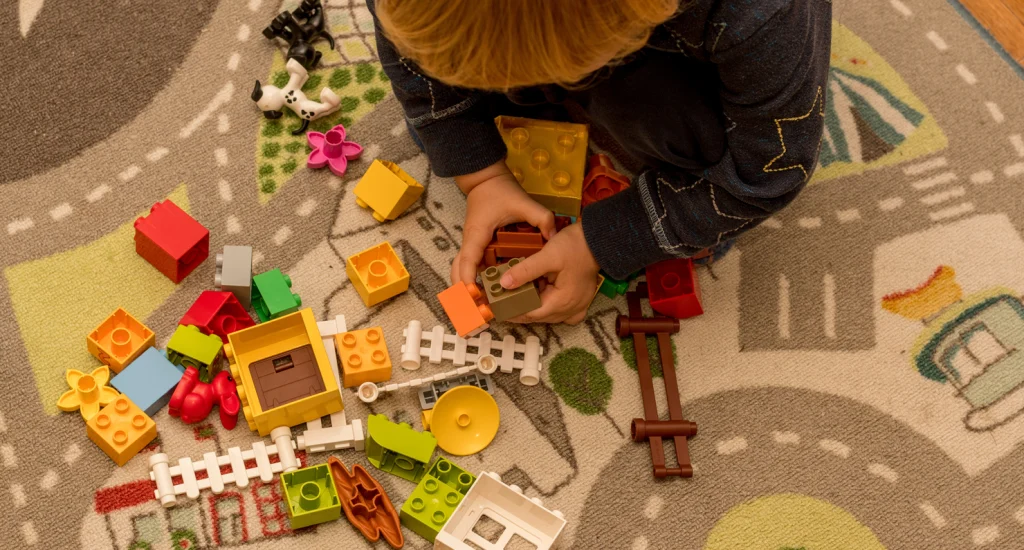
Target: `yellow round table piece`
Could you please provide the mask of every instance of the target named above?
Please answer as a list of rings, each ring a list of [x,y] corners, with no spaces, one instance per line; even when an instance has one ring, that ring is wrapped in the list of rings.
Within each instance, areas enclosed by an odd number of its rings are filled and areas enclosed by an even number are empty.
[[[430,430],[435,436],[438,446],[452,455],[461,456],[475,454],[488,446],[496,435],[500,421],[499,409],[494,398],[484,390],[474,386],[460,386],[447,391],[439,398],[432,411],[430,422]]]

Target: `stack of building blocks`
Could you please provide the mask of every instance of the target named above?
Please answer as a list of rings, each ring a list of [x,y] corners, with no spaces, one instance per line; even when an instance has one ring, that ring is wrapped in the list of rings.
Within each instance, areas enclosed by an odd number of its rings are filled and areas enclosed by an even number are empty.
[[[216,255],[216,271],[214,283],[217,289],[232,292],[244,309],[248,309],[251,303],[252,285],[252,248],[248,246],[225,246],[222,253]]]
[[[595,202],[605,199],[630,187],[629,178],[617,172],[610,158],[602,154],[595,154],[588,159],[588,171],[583,183],[583,190],[581,204],[583,208]]]
[[[405,172],[395,163],[379,159],[374,160],[353,191],[359,206],[373,211],[373,218],[380,222],[395,219],[409,208],[422,194],[424,190],[423,186]]]
[[[203,334],[198,327],[191,325],[179,325],[166,346],[167,359],[172,363],[183,368],[192,367],[199,371],[201,379],[207,381],[211,379],[217,369],[217,361],[221,354],[223,343],[220,337],[215,334]]]
[[[664,315],[680,319],[697,316],[703,314],[699,283],[694,267],[693,260],[689,258],[666,260],[646,267],[646,276],[649,302],[653,310]]]
[[[467,283],[460,281],[437,295],[439,301],[450,320],[457,334],[461,337],[465,338],[473,336],[485,330],[489,327],[488,323],[494,316],[478,286],[474,283]]]
[[[178,325],[195,325],[205,334],[216,334],[223,342],[227,342],[227,334],[253,326],[255,323],[233,293],[225,291],[221,292],[204,290],[179,322]]]
[[[122,308],[118,308],[87,336],[87,347],[89,352],[103,363],[111,367],[114,372],[120,372],[123,368],[155,343],[155,335],[152,331]]]
[[[475,477],[453,463],[439,456],[431,466],[428,472],[419,482],[417,486],[402,506],[400,516],[403,525],[432,543],[438,534],[476,480]]]
[[[500,322],[533,311],[541,306],[541,300],[534,281],[530,281],[515,289],[505,289],[500,282],[502,275],[511,268],[521,262],[523,258],[516,258],[503,265],[488,267],[481,275],[489,307],[495,320]]]
[[[377,468],[416,483],[424,476],[436,446],[436,438],[428,432],[420,432],[412,429],[411,425],[404,423],[396,424],[390,421],[382,413],[368,416],[367,423],[366,451],[369,462]]]
[[[352,256],[348,257],[346,263],[346,273],[364,303],[368,307],[375,305],[406,291],[409,287],[410,281],[410,276],[389,242],[383,242]]]
[[[209,231],[170,200],[166,200],[152,205],[149,215],[138,218],[134,223],[136,252],[176,284],[182,280],[207,258],[209,251]]]
[[[391,379],[392,365],[381,327],[372,328],[342,333],[335,336],[335,346],[341,361],[343,385],[346,388],[358,386],[366,382],[383,382]]]
[[[119,466],[123,466],[134,456],[156,438],[157,432],[156,425],[150,417],[127,397],[122,395],[102,409],[86,423],[88,437],[98,446]]]
[[[342,411],[343,407],[339,389],[311,310],[307,308],[299,311],[228,335],[228,342],[223,349],[229,361],[231,375],[236,384],[243,412],[250,428],[266,436],[276,427],[291,427]]]
[[[397,549],[404,547],[404,536],[401,529],[399,516],[382,485],[359,464],[354,464],[351,472],[340,459],[332,456],[327,461],[340,497],[342,506],[349,521],[371,542],[377,542],[382,536],[388,544]]]
[[[66,383],[72,388],[62,394],[57,403],[58,409],[67,412],[79,411],[85,421],[89,420],[98,413],[100,409],[114,401],[120,395],[115,389],[107,385],[110,378],[110,368],[105,365],[96,368],[92,372],[87,374],[75,369],[69,369],[66,374]]]
[[[111,379],[111,385],[127,397],[147,414],[153,416],[169,402],[171,396],[184,373],[184,368],[172,363],[157,349],[151,347],[119,373]]]
[[[487,267],[498,265],[503,260],[520,257],[528,257],[540,250],[546,242],[539,229],[527,223],[510,224],[496,230],[491,242],[485,249],[482,264]],[[555,216],[555,226],[556,232],[568,227],[573,221],[569,216]]]
[[[566,523],[562,512],[548,510],[538,498],[529,498],[522,494],[522,490],[514,485],[506,485],[495,472],[482,472],[436,537],[434,550],[503,550],[515,536],[521,538],[538,550],[549,550],[555,547]],[[497,523],[503,528],[497,540],[492,542],[475,531],[474,527],[484,516]],[[519,547],[527,546],[520,541]]]
[[[298,294],[291,293],[292,282],[289,276],[284,274],[278,269],[274,269],[253,277],[252,305],[261,323],[296,312],[301,305],[301,299]]]
[[[588,143],[588,129],[586,125],[538,120],[516,117],[498,116],[496,123],[508,150],[506,164],[527,193],[538,202],[557,214],[575,217],[580,215],[583,183]]]
[[[290,525],[293,530],[338,519],[341,515],[341,505],[335,483],[327,464],[313,466],[281,474],[282,495],[286,503]]]

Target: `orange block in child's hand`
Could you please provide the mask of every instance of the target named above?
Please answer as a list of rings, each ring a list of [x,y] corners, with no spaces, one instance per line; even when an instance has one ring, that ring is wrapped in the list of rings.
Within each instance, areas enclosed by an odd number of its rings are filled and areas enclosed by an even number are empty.
[[[442,306],[451,321],[456,333],[461,337],[466,338],[477,334],[488,328],[488,323],[493,317],[493,313],[485,302],[482,292],[476,284],[467,284],[461,281],[437,295]]]

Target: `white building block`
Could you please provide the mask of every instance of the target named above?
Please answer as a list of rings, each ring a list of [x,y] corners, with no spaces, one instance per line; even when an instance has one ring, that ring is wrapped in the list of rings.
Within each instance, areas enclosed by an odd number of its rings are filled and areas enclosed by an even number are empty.
[[[426,357],[430,363],[439,364],[442,359],[452,361],[454,365],[459,366],[478,362],[481,356],[493,355],[501,371],[507,373],[520,369],[520,381],[525,385],[535,385],[539,383],[542,366],[540,357],[545,352],[536,336],[527,336],[525,344],[517,343],[513,335],[507,335],[499,342],[494,341],[491,333],[485,332],[476,337],[466,339],[453,334],[445,334],[443,326],[437,325],[429,332],[424,333],[419,321],[412,320],[404,331],[405,342],[402,346],[402,367],[408,370],[419,369],[421,358]],[[516,359],[516,353],[522,354],[523,359]],[[421,347],[425,341],[429,346]]]
[[[496,473],[482,472],[436,537],[434,545],[434,550],[503,550],[515,534],[536,546],[537,550],[548,550],[554,547],[566,523],[561,512],[546,510],[539,499],[525,497],[519,487],[505,485]],[[497,541],[490,542],[472,529],[484,515],[505,527]]]
[[[312,427],[307,422],[307,430],[296,437],[296,445],[297,449],[309,452],[321,452],[348,449],[363,450],[365,438],[362,422],[354,419],[351,423],[346,423],[345,412],[331,414],[332,426],[328,428],[318,427]]]

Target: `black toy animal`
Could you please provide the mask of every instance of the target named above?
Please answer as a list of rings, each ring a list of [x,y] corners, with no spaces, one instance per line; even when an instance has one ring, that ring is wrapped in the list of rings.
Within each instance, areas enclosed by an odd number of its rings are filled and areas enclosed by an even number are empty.
[[[314,70],[322,57],[322,53],[316,50],[313,45],[317,39],[322,38],[328,41],[331,49],[335,48],[335,40],[326,29],[326,20],[321,0],[303,0],[299,7],[291,12],[284,11],[277,15],[263,31],[264,36],[269,39],[280,38],[288,42],[289,46],[287,54],[287,59],[294,59],[300,63],[308,70]]]

